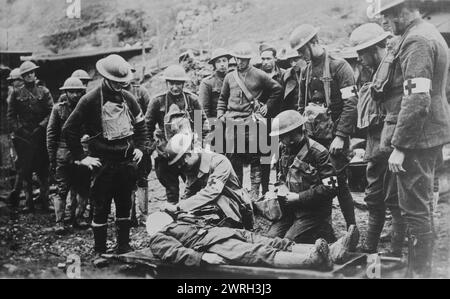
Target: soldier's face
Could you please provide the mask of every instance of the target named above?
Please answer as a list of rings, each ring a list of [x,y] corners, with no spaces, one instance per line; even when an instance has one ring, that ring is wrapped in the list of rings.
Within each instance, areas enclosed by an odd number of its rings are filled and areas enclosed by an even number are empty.
[[[304,136],[304,135],[301,129],[297,129],[297,130],[292,131],[282,135],[279,137],[282,144],[286,146],[291,146],[295,145],[299,143],[303,140]]]
[[[128,82],[123,83],[121,82],[117,82],[109,80],[108,79],[108,84],[112,91],[119,92],[129,84]]]
[[[272,72],[275,67],[275,64],[276,60],[274,56],[272,51],[266,51],[261,54],[262,65],[262,69],[266,72],[268,73]]]
[[[290,58],[289,61],[290,66],[294,68],[295,71],[299,71],[303,64],[303,60],[298,57],[293,57],[295,58]]]
[[[374,54],[371,48],[367,48],[369,49],[365,49],[362,51],[358,51],[358,59],[360,63],[364,66],[371,68],[375,68],[375,63]]]
[[[405,8],[398,7],[391,9],[383,13],[383,24],[385,24],[391,29],[393,34],[396,35],[402,35],[405,31],[406,29],[409,25],[409,19],[407,18],[408,12],[409,11]]]
[[[310,44],[308,44],[303,47],[297,50],[298,54],[299,54],[299,58],[307,62],[311,61],[312,59],[312,54],[311,49],[309,45]]]
[[[22,75],[23,78],[25,82],[30,83],[35,82],[36,78],[35,72],[33,71],[31,72],[29,72]]]
[[[195,171],[197,165],[200,160],[200,156],[196,153],[192,152],[189,152],[184,155],[177,163],[177,167],[182,171],[186,173],[189,173]]]
[[[66,92],[67,96],[70,102],[71,101],[73,103],[78,103],[78,102],[83,95],[85,93],[81,90],[69,90],[67,91]]]
[[[237,67],[238,71],[242,71],[248,68],[248,67],[250,63],[250,59],[248,59],[234,58],[236,59]]]
[[[169,91],[171,94],[176,96],[181,94],[183,90],[184,84],[184,82],[182,81],[167,81],[167,87]]]
[[[221,73],[227,73],[228,71],[229,63],[229,59],[226,57],[221,57],[217,59],[214,64],[215,66],[216,71],[217,71]]]

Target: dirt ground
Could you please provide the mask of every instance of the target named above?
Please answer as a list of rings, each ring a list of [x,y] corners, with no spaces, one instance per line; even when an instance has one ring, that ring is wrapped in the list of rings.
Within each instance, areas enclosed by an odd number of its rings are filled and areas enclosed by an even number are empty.
[[[0,278],[67,278],[66,269],[61,263],[65,263],[69,255],[75,254],[79,256],[81,261],[81,277],[86,279],[93,278],[151,278],[144,269],[139,270],[134,267],[113,263],[107,268],[97,269],[92,264],[92,258],[93,236],[91,230],[81,231],[73,231],[63,236],[56,236],[51,229],[54,222],[54,215],[46,214],[25,215],[21,214],[16,219],[4,211],[0,216]],[[449,248],[450,242],[450,211],[449,196],[444,196],[438,206],[437,219],[437,233],[438,237],[433,260],[433,277],[442,278],[450,278]],[[150,196],[150,211],[157,210],[164,199],[164,190],[152,172],[149,178]],[[131,235],[131,245],[136,249],[143,249],[149,244],[144,227],[132,228]],[[333,224],[337,236],[343,235],[345,224],[336,199],[333,205]],[[361,241],[363,241],[367,223],[367,211],[359,204],[356,212],[361,235]],[[115,230],[111,216],[109,230],[108,247],[112,248],[115,244]],[[259,218],[256,230],[263,232],[267,222]],[[356,202],[362,202],[363,193],[353,193]],[[387,248],[389,242],[382,242],[381,249]],[[248,178],[244,182],[244,186],[248,186]],[[387,233],[386,226],[383,233]]]

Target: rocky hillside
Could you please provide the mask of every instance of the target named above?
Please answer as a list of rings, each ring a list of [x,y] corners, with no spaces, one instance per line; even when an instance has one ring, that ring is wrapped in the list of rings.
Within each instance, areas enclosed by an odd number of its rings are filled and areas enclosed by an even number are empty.
[[[81,19],[71,19],[67,17],[66,10],[69,5],[65,0],[0,0],[0,49],[27,49],[35,52],[60,53],[70,51],[95,48],[103,48],[133,44],[142,40],[149,41],[160,49],[171,52],[187,47],[208,48],[218,46],[225,46],[242,39],[248,39],[255,42],[266,41],[277,43],[282,43],[295,26],[305,21],[322,27],[323,31],[321,38],[326,42],[341,43],[354,26],[365,20],[366,1],[358,0],[234,0],[229,1],[209,0],[153,0],[149,1],[139,0],[126,1],[112,0],[79,0],[81,5]]]

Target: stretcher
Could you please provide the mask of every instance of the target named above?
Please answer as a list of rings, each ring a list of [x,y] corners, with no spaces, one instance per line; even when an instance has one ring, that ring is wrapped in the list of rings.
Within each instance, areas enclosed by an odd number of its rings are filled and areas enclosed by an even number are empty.
[[[308,270],[300,269],[285,269],[261,267],[240,266],[232,265],[203,265],[199,267],[190,267],[165,263],[153,256],[149,248],[124,254],[118,255],[107,254],[102,256],[108,259],[117,261],[121,263],[145,266],[151,277],[168,279],[231,279],[296,279],[327,279],[351,277],[354,278],[367,278],[367,275],[369,267],[367,255],[360,253],[351,253],[347,262],[341,265],[334,265],[333,269],[329,271]],[[384,267],[383,276],[388,276],[386,270],[391,268],[398,270],[404,268],[404,261],[397,259],[387,259],[382,262]],[[386,268],[386,263],[392,265]],[[375,270],[374,275],[378,274]]]

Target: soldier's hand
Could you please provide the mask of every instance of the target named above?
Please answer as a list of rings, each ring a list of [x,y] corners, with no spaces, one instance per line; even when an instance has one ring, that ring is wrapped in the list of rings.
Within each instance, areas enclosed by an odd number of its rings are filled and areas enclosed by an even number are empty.
[[[263,105],[260,109],[260,112],[262,116],[266,117],[266,116],[268,112],[268,110],[267,105]]]
[[[143,156],[143,152],[141,150],[137,149],[135,149],[133,153],[133,161],[137,162],[138,165],[141,161]]]
[[[214,253],[204,253],[202,256],[202,261],[203,261],[209,264],[216,265],[222,265],[226,264],[226,263],[225,259]]]
[[[338,136],[337,135],[331,144],[330,147],[330,154],[331,154],[335,155],[343,151],[345,141],[342,137]]]
[[[392,152],[388,161],[389,166],[389,170],[394,173],[406,172],[406,170],[402,167],[405,157],[405,153],[397,149],[393,149],[395,150]]]
[[[293,202],[298,200],[299,198],[299,194],[297,193],[289,192],[286,196],[286,201],[289,202]]]
[[[102,165],[100,161],[100,159],[88,156],[81,161],[80,160],[80,165],[86,166],[87,167],[91,170],[93,170],[94,167],[101,167]]]

